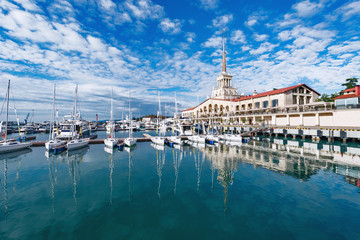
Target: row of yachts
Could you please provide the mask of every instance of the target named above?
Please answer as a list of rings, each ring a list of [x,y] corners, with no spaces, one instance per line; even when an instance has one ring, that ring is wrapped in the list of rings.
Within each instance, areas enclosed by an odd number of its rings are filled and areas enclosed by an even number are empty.
[[[208,144],[212,144],[212,145],[218,142],[236,142],[240,143],[244,140],[242,136],[239,134],[220,134],[218,135],[210,134],[208,135],[191,135],[186,137],[189,142],[204,144],[206,143]],[[151,137],[151,140],[154,144],[159,145],[165,145],[165,144],[170,146],[179,145],[183,144],[184,139],[186,139],[179,136],[167,136],[169,137],[161,136],[153,136],[155,137]]]

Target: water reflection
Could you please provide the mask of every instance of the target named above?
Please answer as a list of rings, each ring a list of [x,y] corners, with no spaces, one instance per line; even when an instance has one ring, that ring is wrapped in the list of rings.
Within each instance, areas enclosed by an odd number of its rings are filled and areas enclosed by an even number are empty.
[[[109,174],[110,190],[110,205],[112,205],[113,186],[113,182],[112,177],[113,179],[114,163],[113,156],[114,152],[114,148],[109,148],[105,146],[104,148],[105,152],[109,153]]]
[[[13,190],[15,191],[15,187],[17,182],[19,179],[19,175],[22,158],[22,156],[24,156],[28,153],[32,152],[32,150],[28,148],[29,149],[24,149],[20,151],[14,152],[5,153],[0,155],[0,161],[3,161],[3,196],[4,194],[3,201],[3,207],[6,218],[9,214],[8,199],[8,164],[11,163],[18,162],[18,165],[16,174],[16,178],[14,188]]]
[[[128,197],[129,203],[131,200],[131,178],[133,162],[133,152],[134,152],[136,148],[136,144],[135,146],[129,147],[124,147],[124,150],[128,152],[129,153],[128,164]]]
[[[165,160],[166,156],[165,148],[166,147],[154,144],[152,146],[155,148],[156,152],[156,161],[158,180],[158,185],[157,192],[159,199],[161,196],[160,192],[161,186],[162,174],[163,168],[165,164]]]
[[[174,190],[174,196],[176,193],[177,182],[178,180],[179,170],[183,156],[183,153],[181,149],[180,148],[176,148],[172,150],[173,154],[173,163],[175,175]],[[176,143],[175,145],[177,145]]]

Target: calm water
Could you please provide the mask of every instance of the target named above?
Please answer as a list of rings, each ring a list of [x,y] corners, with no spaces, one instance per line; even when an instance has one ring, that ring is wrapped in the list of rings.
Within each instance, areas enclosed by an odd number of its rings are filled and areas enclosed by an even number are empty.
[[[314,155],[303,155],[267,148],[261,143],[238,146],[188,146],[181,149],[171,149],[167,147],[157,150],[149,143],[139,143],[132,152],[115,150],[112,154],[104,151],[104,145],[92,145],[88,148],[53,156],[46,156],[43,148],[35,148],[16,154],[0,155],[1,186],[0,197],[2,201],[0,216],[0,239],[184,239],[360,239],[360,233],[358,219],[360,215],[360,194],[356,179],[359,174],[359,168],[335,164],[330,157],[315,159]]]

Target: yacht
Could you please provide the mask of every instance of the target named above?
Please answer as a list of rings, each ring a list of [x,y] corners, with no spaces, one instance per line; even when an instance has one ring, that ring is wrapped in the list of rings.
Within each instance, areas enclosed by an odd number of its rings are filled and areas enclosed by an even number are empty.
[[[1,135],[4,139],[4,141],[1,141],[0,144],[0,153],[3,153],[16,151],[21,150],[27,148],[31,146],[31,142],[26,142],[12,141],[8,141],[7,139],[7,135],[8,115],[9,101],[10,83],[10,79],[8,82],[8,86],[6,96],[7,101],[6,110],[6,115],[5,132],[2,134]],[[1,133],[2,124],[1,122],[0,131]]]
[[[111,148],[115,147],[118,143],[119,139],[118,140],[115,136],[115,124],[113,120],[113,92],[111,92],[111,107],[110,116],[111,114],[110,120],[107,125],[106,128],[109,129],[109,133],[108,130],[107,133],[110,135],[104,141],[105,146],[109,148]]]
[[[49,141],[46,142],[45,145],[46,150],[50,151],[51,150],[55,148],[66,144],[66,142],[55,138],[55,131],[54,133],[55,125],[55,92],[56,86],[54,83],[53,97],[52,112],[51,117],[51,121],[49,125],[50,129],[49,130]]]
[[[132,122],[131,105],[131,93],[129,90],[129,118],[130,122],[129,129],[129,137],[124,139],[124,143],[126,145],[124,146],[131,147],[136,145],[137,139],[135,138],[133,138],[132,133],[133,133]]]
[[[70,150],[78,149],[86,146],[89,144],[89,140],[91,139],[88,138],[79,138],[81,139],[76,139],[70,140],[67,144],[67,149]]]
[[[68,140],[73,139],[74,136],[81,138],[85,138],[90,136],[90,132],[91,130],[89,122],[81,118],[80,112],[77,111],[77,97],[78,85],[76,85],[75,92],[75,109],[73,114],[65,116],[63,118],[59,125],[60,125],[58,130],[59,134],[55,137],[58,139],[63,140]]]

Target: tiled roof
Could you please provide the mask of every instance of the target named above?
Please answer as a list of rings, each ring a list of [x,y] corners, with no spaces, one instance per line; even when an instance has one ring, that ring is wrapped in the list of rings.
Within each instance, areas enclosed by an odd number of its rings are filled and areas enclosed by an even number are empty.
[[[360,94],[348,94],[344,95],[341,95],[337,97],[333,98],[334,100],[341,99],[352,98],[356,97],[360,97]]]
[[[353,88],[351,88],[343,90],[342,92],[348,92],[355,91],[355,87]]]
[[[321,95],[320,94],[305,84],[299,84],[297,85],[288,87],[280,89],[278,89],[266,92],[261,93],[254,95],[244,96],[233,100],[231,101],[235,101],[248,100],[249,99],[262,97],[272,95],[283,93],[284,93],[291,90],[301,86],[305,86],[319,95]]]
[[[183,112],[192,110],[196,108],[197,107],[193,107],[185,110],[183,110]]]

